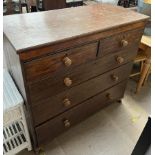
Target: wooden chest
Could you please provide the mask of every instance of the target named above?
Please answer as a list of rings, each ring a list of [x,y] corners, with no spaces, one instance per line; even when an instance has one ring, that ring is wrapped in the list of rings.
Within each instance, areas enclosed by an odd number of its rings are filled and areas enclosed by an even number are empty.
[[[119,100],[123,97],[126,85],[132,66],[132,61],[135,57],[140,40],[148,17],[119,7],[103,4],[105,5],[82,6],[82,7],[58,10],[27,14],[4,16],[4,51],[7,61],[9,70],[25,100],[30,131],[33,143],[35,149],[53,139],[54,137],[63,132],[112,102]]]

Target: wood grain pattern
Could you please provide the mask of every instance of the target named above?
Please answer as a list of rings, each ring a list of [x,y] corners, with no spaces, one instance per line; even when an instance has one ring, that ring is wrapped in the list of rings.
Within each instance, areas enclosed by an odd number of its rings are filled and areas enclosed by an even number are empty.
[[[69,8],[42,12],[27,14],[14,15],[10,16],[5,16],[3,21],[4,25],[4,32],[15,49],[18,52],[28,49],[44,46],[50,45],[66,40],[74,39],[75,38],[84,36],[89,34],[93,34],[99,32],[129,24],[146,20],[148,17],[144,15],[119,7],[107,4],[98,4],[100,5],[87,6],[83,6],[75,8]]]
[[[24,65],[26,74],[26,77],[27,81],[33,81],[36,79],[43,77],[48,76],[48,74],[54,74],[54,73],[59,71],[60,72],[63,70],[68,70],[74,67],[92,60],[94,60],[96,59],[98,43],[96,42],[94,43],[93,43],[82,46],[77,47],[54,55],[50,55],[42,58],[41,59],[37,59],[33,61],[25,63]],[[65,65],[63,60],[66,56],[67,57],[72,61],[72,65],[68,66]]]
[[[129,75],[131,68],[132,64],[130,62],[129,64],[123,65],[123,66],[106,73],[99,76],[93,79],[89,80],[66,91],[58,94],[59,95],[53,96],[50,93],[50,89],[47,93],[47,91],[44,93],[36,93],[31,91],[31,98],[33,105],[33,110],[33,114],[35,125],[36,125],[40,124],[49,119],[80,103],[95,95],[106,89],[115,85],[123,80],[127,79]],[[67,107],[65,105],[64,107],[63,100],[66,98],[70,99],[71,105]],[[118,77],[118,79],[119,80],[115,81],[112,76],[114,75]],[[36,94],[39,94],[39,96],[36,96]],[[36,106],[34,106],[34,105],[38,105]]]
[[[50,44],[46,46],[33,48],[29,50],[25,50],[25,53],[24,51],[19,53],[20,59],[25,62],[28,61],[32,60],[39,57],[45,56],[45,55],[53,53],[54,54],[58,52],[60,52],[66,50],[70,48],[75,48],[75,47],[80,45],[87,44],[90,42],[94,41],[98,41],[99,40],[110,36],[113,35],[123,32],[125,32],[136,29],[144,29],[146,22],[147,21],[141,21],[141,22],[129,24],[130,25],[124,25],[116,28],[110,29],[106,31],[103,31],[83,36],[81,36],[74,38],[73,39],[60,42],[50,45]]]
[[[92,82],[89,81],[89,80],[83,83],[81,84],[83,85],[78,85],[73,88],[74,89],[78,90],[78,91],[82,90],[82,92],[74,93],[76,92],[71,90],[73,89],[71,88],[69,88],[64,85],[62,86],[67,88],[68,89],[64,92],[62,92],[62,93],[64,97],[68,94],[69,95],[74,94],[76,94],[71,96],[76,96],[78,100],[78,96],[82,95],[81,93],[83,93],[83,96],[85,95],[86,98],[88,91],[89,93],[93,92],[100,91],[107,88],[109,86],[113,85],[117,83],[125,78],[127,78],[131,69],[132,63],[129,63],[120,67],[110,71],[95,78],[91,78]],[[54,95],[58,94],[54,92],[58,91],[52,86],[46,87],[51,84],[49,83],[43,83],[41,87],[39,83],[38,86],[39,87],[34,87],[30,89],[29,90],[32,103],[32,105],[37,105],[35,104],[43,103],[44,104],[47,99],[53,97],[58,99],[59,100],[60,98],[54,96]],[[119,80],[115,82],[110,76],[114,74],[116,74],[119,78]],[[61,96],[59,92],[58,95],[59,96]],[[64,81],[64,79],[61,80]],[[104,85],[102,84],[103,82],[104,84]]]
[[[137,52],[138,45],[144,28],[146,23],[149,18],[146,16],[123,8],[106,4],[87,6],[73,8],[41,12],[28,14],[13,15],[4,17],[4,40],[7,40],[4,50],[8,57],[7,61],[12,71],[13,78],[16,82],[19,89],[24,97],[28,114],[30,133],[32,136],[33,147],[36,151],[42,144],[47,142],[71,126],[79,122],[103,107],[109,103],[114,101],[123,97],[126,81],[130,73],[133,59]],[[122,43],[123,47],[120,47],[120,42]]]
[[[131,47],[136,45],[138,49],[138,47],[139,43],[144,30],[145,29],[135,29],[137,30],[128,31],[124,33],[125,32],[112,36],[111,36],[101,40],[100,43],[99,52],[98,56],[103,56],[109,53],[116,52],[122,49]],[[122,41],[126,41],[127,42],[127,46],[123,47],[122,42]]]
[[[70,127],[66,128],[64,125],[64,121],[67,120],[71,123],[70,124],[71,127],[78,123],[94,113],[99,110],[100,110],[107,105],[113,101],[114,101],[123,97],[124,93],[124,90],[126,85],[126,81],[125,81],[113,87],[93,97],[72,109],[53,119],[36,128],[37,137],[38,141],[38,144],[41,145],[45,144],[52,139],[61,133],[69,129]],[[111,95],[111,99],[108,99],[107,96],[109,94]]]
[[[99,75],[102,74],[107,71],[118,67],[130,61],[132,61],[136,54],[137,50],[137,48],[136,47],[132,47],[132,48],[124,50],[121,51],[95,60],[91,62],[79,66],[70,70],[67,69],[67,68],[54,75],[53,74],[49,74],[49,76],[46,76],[46,78],[42,80],[38,79],[37,81],[37,79],[31,83],[27,83],[31,93],[31,91],[37,93],[35,94],[40,94],[40,90],[42,90],[46,94],[51,93],[49,94],[55,95],[61,92],[70,89],[67,87],[65,87],[64,82],[64,78],[66,77],[70,77],[72,81],[72,85],[69,87],[71,88],[81,83]],[[121,63],[117,62],[117,58],[120,57],[121,57],[125,60]]]

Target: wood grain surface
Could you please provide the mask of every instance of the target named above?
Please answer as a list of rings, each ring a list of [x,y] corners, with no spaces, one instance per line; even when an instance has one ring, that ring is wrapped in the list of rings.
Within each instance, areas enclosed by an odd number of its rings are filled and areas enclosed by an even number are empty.
[[[10,70],[15,81],[24,98],[28,112],[29,124],[33,147],[36,150],[43,144],[65,130],[69,127],[79,122],[111,102],[123,97],[126,81],[130,73],[132,64],[132,60],[136,54],[138,46],[143,30],[149,17],[124,8],[107,4],[98,4],[100,5],[86,6],[57,10],[26,14],[4,16],[4,34],[5,38],[4,51],[8,58],[7,62],[10,66]]]
[[[51,75],[52,77],[55,72],[60,72],[64,70],[68,70],[72,68],[81,64],[83,64],[96,59],[98,44],[97,42],[89,44],[88,44],[74,48],[58,53],[54,55],[51,55],[28,62],[24,64],[26,75],[27,82],[28,81],[33,81],[41,77],[49,76],[47,75],[49,74],[53,74]],[[69,58],[71,60],[71,64],[70,66],[66,66],[63,61],[65,57]]]
[[[79,37],[80,36],[84,36],[90,34],[92,34],[114,28],[124,25],[133,23],[146,20],[148,17],[144,15],[120,7],[107,4],[100,4],[96,5],[88,6],[84,6],[73,8],[69,8],[42,12],[27,14],[14,15],[4,16],[3,24],[4,28],[4,33],[7,37],[17,52],[36,47],[39,47],[64,41]]]
[[[104,73],[105,72],[118,67],[130,61],[135,57],[136,53],[136,49],[132,48],[130,49],[125,50],[112,54],[114,55],[108,55],[104,57],[91,62],[87,63],[84,65],[80,65],[80,66],[70,70],[66,70],[68,69],[55,73],[57,74],[50,74],[43,79],[38,78],[28,83],[27,82],[30,92],[40,93],[40,89],[41,90],[48,93],[48,92],[53,95],[57,94],[61,92],[69,89],[81,83],[97,76]],[[69,88],[64,85],[64,79],[65,77],[69,77],[72,81],[72,85]],[[120,57],[124,59],[122,63],[117,62],[117,58]]]
[[[133,46],[122,50],[120,50],[111,54],[105,55],[107,56],[96,58],[94,61],[92,58],[92,60],[85,63],[79,64],[81,65],[75,66],[73,63],[73,67],[71,66],[67,67],[63,65],[58,69],[53,72],[53,66],[50,66],[51,62],[49,64],[50,67],[44,66],[44,64],[42,68],[40,68],[40,72],[35,72],[38,74],[33,74],[35,73],[32,69],[36,67],[36,71],[38,67],[39,66],[32,66],[30,65],[32,64],[28,65],[32,67],[30,69],[26,68],[28,66],[24,66],[25,68],[27,85],[31,85],[30,88],[32,88],[39,84],[40,88],[45,83],[49,83],[49,84],[46,88],[50,87],[61,88],[61,91],[65,90],[63,80],[65,77],[72,77],[70,78],[74,81],[73,82],[71,86],[72,87],[87,80],[105,72],[111,69],[117,68],[118,67],[128,62],[133,60],[136,55],[137,51],[137,46]],[[117,59],[119,57],[123,58],[123,62],[119,63]],[[87,56],[90,57],[90,56],[91,55]],[[41,69],[44,68],[44,70]]]
[[[106,73],[85,82],[70,89],[56,95],[53,94],[52,87],[50,89],[39,91],[40,89],[38,88],[32,91],[30,91],[31,93],[32,106],[35,125],[37,125],[63,112],[68,109],[69,109],[78,104],[102,91],[111,87],[128,78],[131,69],[132,63],[127,63],[129,64],[123,65],[123,66]],[[64,106],[63,102],[65,98],[67,98],[71,101],[71,105],[67,107]],[[112,76],[114,75],[119,79],[115,81]],[[54,90],[58,91],[56,89],[56,88]]]
[[[102,56],[103,56],[109,53],[116,52],[123,49],[127,49],[133,46],[137,46],[137,48],[144,30],[143,28],[141,29],[137,29],[125,32],[120,33],[116,35],[111,36],[103,39],[100,41],[99,54],[97,55]],[[123,40],[127,41],[127,46],[123,47],[122,43],[122,39]]]
[[[77,106],[66,112],[51,120],[36,128],[36,132],[39,146],[40,145],[45,144],[53,138],[57,136],[59,134],[67,130],[71,127],[83,120],[97,111],[100,110],[107,105],[112,102],[123,97],[126,84],[126,81],[123,82],[93,97]],[[64,121],[67,119],[71,126],[65,127]],[[108,95],[112,96],[111,97],[111,99],[108,98]]]
[[[121,26],[116,28],[110,29],[106,31],[102,31],[100,32],[87,35],[81,36],[70,40],[62,41],[64,42],[59,42],[55,44],[39,47],[37,47],[33,49],[28,50],[19,53],[20,59],[21,61],[25,62],[33,60],[50,54],[55,54],[59,52],[64,52],[62,51],[67,50],[71,48],[75,48],[93,42],[97,42],[102,39],[107,38],[111,36],[116,35],[120,33],[126,33],[127,31],[131,31],[137,29],[144,29],[146,22],[147,21],[142,21],[137,23],[134,23],[130,24]]]

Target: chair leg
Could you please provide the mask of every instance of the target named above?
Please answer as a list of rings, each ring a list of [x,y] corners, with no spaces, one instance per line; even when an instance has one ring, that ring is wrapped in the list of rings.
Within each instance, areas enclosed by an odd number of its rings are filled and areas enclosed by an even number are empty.
[[[20,13],[23,13],[23,9],[21,0],[19,0],[19,5]]]
[[[143,84],[148,71],[150,67],[150,60],[149,59],[145,61],[143,67],[142,71],[140,75],[140,79],[137,86],[136,91],[137,94],[140,90]]]
[[[148,71],[144,81],[143,84],[144,85],[145,85],[151,72],[151,66]]]
[[[144,64],[144,61],[141,61],[141,65],[140,74],[142,72]]]
[[[31,12],[37,12],[37,7],[35,6],[31,6]]]
[[[28,5],[26,3],[26,8],[27,14],[29,12]]]
[[[117,5],[120,6],[121,4],[121,0],[119,0]]]

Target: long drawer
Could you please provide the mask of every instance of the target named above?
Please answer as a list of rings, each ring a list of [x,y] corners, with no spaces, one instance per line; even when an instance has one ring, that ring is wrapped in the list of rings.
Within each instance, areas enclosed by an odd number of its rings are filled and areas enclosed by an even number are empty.
[[[138,47],[138,45],[140,40],[143,33],[143,29],[137,29],[135,30],[129,31],[118,34],[102,39],[101,39],[100,43],[98,56],[100,57],[105,55],[109,53],[112,53],[117,52],[123,49],[127,49],[131,47],[139,48]]]
[[[122,66],[111,71],[101,75],[97,77],[87,81],[70,89],[55,96],[52,96],[52,93],[50,96],[44,95],[43,97],[42,93],[38,98],[32,102],[37,104],[39,105],[37,105],[32,107],[32,111],[35,124],[36,125],[37,125],[53,117],[58,114],[59,114],[72,107],[97,94],[106,89],[115,85],[123,80],[127,79],[129,75],[132,64],[133,63],[129,63],[127,64]],[[40,97],[39,101],[38,99]]]
[[[52,77],[56,73],[61,71],[64,70],[66,71],[73,68],[74,67],[79,65],[93,60],[96,59],[97,50],[98,44],[98,42],[94,42],[92,43],[91,43],[73,48],[56,54],[47,56],[28,62],[24,64],[26,78],[27,82],[33,82],[39,79],[41,79],[47,76],[51,76]]]
[[[31,94],[32,101],[34,102],[36,99],[36,97],[39,101],[42,97],[43,96],[51,96],[56,95],[64,91],[68,90],[74,86],[75,86],[87,80],[102,74],[107,71],[118,67],[121,65],[125,64],[133,59],[136,53],[136,49],[135,48],[131,48],[112,54],[108,55],[86,64],[75,68],[74,69],[67,72],[66,71],[62,71],[61,74],[57,74],[57,76],[51,77],[48,78],[29,85],[29,90]],[[67,86],[65,85],[64,81],[67,77],[68,78],[71,80],[71,85]],[[37,103],[36,101],[35,103],[31,103],[33,104]]]
[[[55,137],[59,134],[68,129],[72,126],[76,124],[81,121],[95,112],[99,110],[103,107],[107,105],[111,102],[121,98],[123,97],[126,84],[126,81],[123,81],[117,85],[95,96],[77,106],[66,112],[51,120],[36,128],[36,132],[37,136],[38,144],[41,145],[45,143]]]

